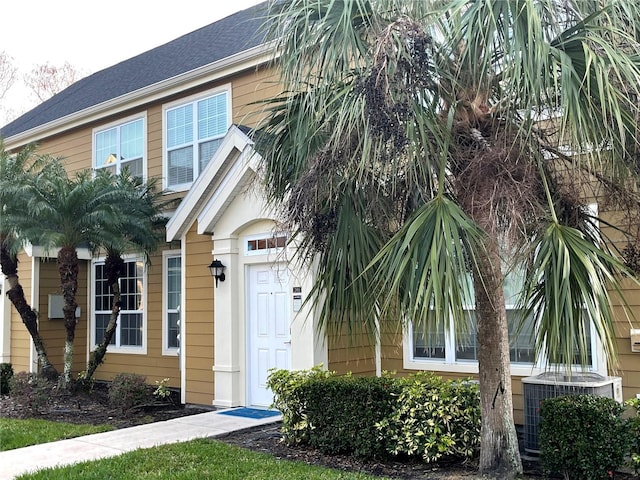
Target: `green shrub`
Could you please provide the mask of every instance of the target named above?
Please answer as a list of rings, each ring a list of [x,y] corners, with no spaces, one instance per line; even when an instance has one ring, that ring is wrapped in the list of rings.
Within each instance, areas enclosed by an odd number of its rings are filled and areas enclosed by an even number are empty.
[[[153,402],[152,390],[146,383],[146,377],[137,374],[127,373],[121,373],[115,376],[109,387],[109,404],[114,407],[119,407],[126,411],[136,407]]]
[[[10,395],[15,401],[33,414],[41,413],[44,408],[48,405],[52,394],[53,384],[45,378],[33,373],[23,372],[13,375],[9,382],[9,389]]]
[[[0,394],[4,395],[9,394],[10,385],[10,381],[14,374],[12,364],[10,363],[0,363]]]
[[[391,415],[378,423],[377,427],[382,438],[386,438],[391,446],[390,452],[397,455],[419,456],[426,462],[433,462],[445,457],[454,457],[468,459],[476,455],[479,445],[481,414],[478,385],[472,382],[445,380],[428,372],[419,372],[398,381],[401,389]]]
[[[556,472],[561,473],[567,479],[591,480],[610,478],[610,473],[623,464],[625,455],[628,453],[631,441],[628,424],[622,417],[624,407],[613,399],[591,395],[577,395],[546,399],[541,402],[539,440],[541,465],[547,473]]]
[[[388,377],[368,377],[335,376],[331,377],[311,379],[298,387],[300,400],[306,405],[306,418],[309,429],[309,444],[328,454],[352,454],[358,457],[367,458],[383,457],[388,455],[389,446],[386,438],[379,435],[376,425],[390,415],[394,408],[398,391],[398,382]]]
[[[274,407],[283,413],[283,433],[288,443],[305,443],[331,454],[343,453],[369,458],[382,456],[389,453],[419,456],[428,462],[444,457],[469,458],[476,454],[479,445],[480,411],[478,388],[476,384],[469,382],[446,381],[432,374],[420,373],[403,379],[368,377],[339,376],[316,367],[312,370],[296,371],[275,370],[271,372],[267,383],[274,393]]]
[[[302,370],[292,371],[271,369],[266,385],[274,392],[273,407],[281,412],[283,420],[282,433],[286,442],[290,444],[305,443],[309,441],[309,429],[306,418],[306,404],[300,396],[299,387],[312,379],[327,378],[336,374],[322,369],[322,364],[309,370]]]
[[[633,468],[636,475],[640,472],[640,399],[636,398],[625,401],[625,404],[629,407],[633,414],[633,415],[628,419],[631,439],[630,440],[631,444],[630,446],[629,463],[631,468]]]

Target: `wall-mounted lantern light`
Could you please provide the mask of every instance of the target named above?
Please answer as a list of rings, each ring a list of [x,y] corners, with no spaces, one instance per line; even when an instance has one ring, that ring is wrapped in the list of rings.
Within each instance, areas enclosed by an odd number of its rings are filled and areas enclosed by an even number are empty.
[[[214,259],[209,267],[211,274],[215,279],[216,289],[218,285],[218,281],[225,281],[225,276],[224,271],[225,267],[220,260]]]

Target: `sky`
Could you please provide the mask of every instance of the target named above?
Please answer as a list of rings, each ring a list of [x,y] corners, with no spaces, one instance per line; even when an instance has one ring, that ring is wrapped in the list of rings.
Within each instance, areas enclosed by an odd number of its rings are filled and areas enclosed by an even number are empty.
[[[172,1],[152,0],[111,0],[104,4],[82,0],[3,0],[0,9],[0,50],[13,58],[13,64],[18,67],[20,77],[3,101],[3,108],[21,111],[35,106],[30,93],[23,87],[22,76],[38,65],[48,63],[59,67],[67,62],[84,75],[90,74],[167,42],[231,14],[262,2],[262,0],[176,0]],[[0,111],[0,126],[5,123]]]

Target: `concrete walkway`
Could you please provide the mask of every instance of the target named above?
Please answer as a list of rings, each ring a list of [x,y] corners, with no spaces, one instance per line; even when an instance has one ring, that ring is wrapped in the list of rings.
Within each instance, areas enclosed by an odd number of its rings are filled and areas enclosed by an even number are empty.
[[[59,441],[0,452],[0,480],[9,480],[21,474],[45,468],[115,456],[136,449],[186,441],[199,438],[220,436],[233,431],[276,422],[281,419],[281,415],[258,419],[248,418],[222,414],[223,410],[210,412],[182,417],[170,420]]]

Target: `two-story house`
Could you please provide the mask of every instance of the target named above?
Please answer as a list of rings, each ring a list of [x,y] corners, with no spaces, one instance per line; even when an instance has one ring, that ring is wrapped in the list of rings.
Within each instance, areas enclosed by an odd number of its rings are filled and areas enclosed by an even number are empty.
[[[120,319],[115,344],[109,347],[105,363],[97,370],[97,379],[108,380],[121,371],[144,374],[150,382],[169,377],[171,387],[180,388],[184,403],[230,406],[244,405],[269,406],[272,397],[265,384],[269,368],[308,368],[321,363],[332,370],[372,375],[384,371],[432,370],[450,376],[470,376],[478,372],[473,337],[463,339],[441,332],[428,342],[419,334],[409,331],[386,332],[377,345],[340,338],[325,339],[304,301],[313,284],[313,272],[302,270],[291,260],[295,248],[279,224],[277,214],[266,207],[256,180],[262,158],[254,148],[250,133],[261,117],[258,101],[280,94],[272,46],[263,39],[264,3],[240,12],[84,78],[1,129],[6,148],[15,150],[36,141],[40,152],[62,156],[70,173],[90,168],[117,171],[125,167],[146,178],[160,177],[167,195],[182,199],[176,210],[167,212],[166,243],[148,266],[134,254],[128,255],[124,294],[130,297]],[[55,255],[35,246],[20,254],[20,278],[30,302],[39,311],[41,331],[51,360],[61,369],[64,338]],[[88,355],[102,334],[110,312],[104,309],[104,258],[79,251],[82,260],[79,320],[76,336],[75,373],[85,368]],[[4,295],[0,303],[0,361],[11,362],[15,371],[37,371],[38,367],[29,335]],[[533,336],[524,332],[513,341],[512,354],[516,421],[522,423],[522,387],[518,379],[542,371],[533,362]],[[631,347],[629,326],[621,315],[619,345],[626,399],[640,390],[640,368]],[[609,371],[594,337],[591,354],[593,370],[606,375]],[[214,278],[209,268],[215,259],[225,267]]]

